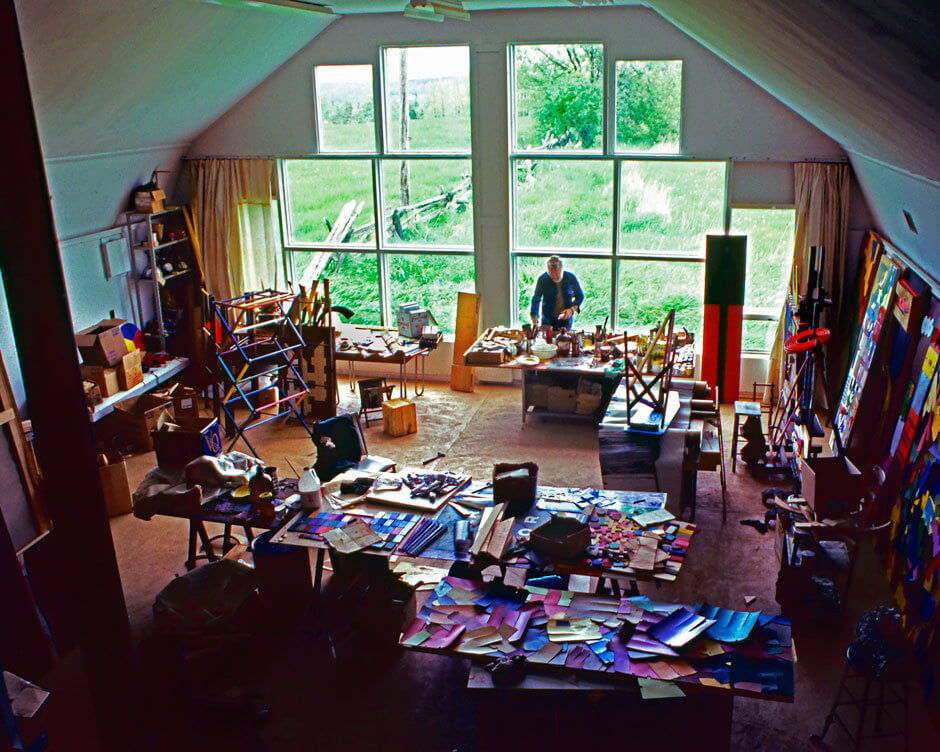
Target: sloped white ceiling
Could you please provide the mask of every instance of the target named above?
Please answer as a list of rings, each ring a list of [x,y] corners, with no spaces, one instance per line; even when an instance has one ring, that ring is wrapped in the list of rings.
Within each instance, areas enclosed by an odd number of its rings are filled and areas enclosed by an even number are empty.
[[[186,143],[261,82],[331,22],[331,16],[302,12],[273,12],[264,8],[232,7],[187,0],[79,0],[15,0],[43,153],[48,158],[86,155]]]
[[[692,36],[840,143],[849,151],[935,181],[940,180],[940,140],[937,136],[940,119],[940,84],[937,65],[937,28],[940,6],[937,1],[861,0],[650,0],[650,5],[679,28]]]

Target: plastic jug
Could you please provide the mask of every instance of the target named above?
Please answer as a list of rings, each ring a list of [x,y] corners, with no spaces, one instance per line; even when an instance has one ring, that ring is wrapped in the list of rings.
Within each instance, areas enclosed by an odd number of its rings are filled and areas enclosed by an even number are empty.
[[[302,472],[298,481],[298,491],[300,495],[301,507],[306,510],[317,509],[321,506],[322,499],[322,495],[320,482],[315,472],[309,467],[304,467]]]

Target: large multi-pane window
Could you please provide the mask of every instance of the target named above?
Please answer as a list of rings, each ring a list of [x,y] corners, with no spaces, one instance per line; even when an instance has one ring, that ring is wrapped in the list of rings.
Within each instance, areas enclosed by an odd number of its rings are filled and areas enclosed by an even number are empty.
[[[355,323],[391,324],[397,304],[414,301],[430,309],[444,331],[453,331],[457,292],[474,290],[472,199],[470,140],[469,47],[462,46],[383,47],[378,65],[316,65],[313,72],[318,152],[314,158],[282,160],[281,169],[285,209],[283,226],[288,274],[293,281],[329,278],[332,303],[352,309]],[[380,96],[376,99],[374,82],[377,68]]]
[[[558,254],[579,279],[587,297],[575,324],[585,327],[606,322],[610,327],[640,331],[655,327],[672,308],[679,326],[701,334],[705,236],[729,231],[749,235],[744,350],[768,350],[782,300],[792,250],[793,210],[770,207],[728,207],[729,162],[692,158],[682,151],[682,60],[608,59],[602,43],[586,42],[510,45],[509,50],[511,270],[513,315],[517,321],[527,321],[531,292],[548,256]],[[397,303],[416,301],[430,309],[446,332],[453,329],[457,291],[474,289],[469,47],[465,45],[382,47],[374,64],[314,66],[313,75],[317,153],[309,158],[282,160],[283,235],[289,277],[296,282],[329,277],[333,302],[353,309],[356,323],[391,324]]]
[[[528,320],[530,292],[549,255],[558,254],[579,279],[586,296],[575,326],[600,324],[640,331],[657,326],[670,309],[676,309],[677,324],[697,333],[701,326],[705,234],[725,231],[726,163],[680,159],[682,62],[678,60],[605,60],[603,44],[584,43],[512,46],[511,50],[513,152],[511,156],[515,309],[518,321]],[[604,113],[613,110],[613,127],[607,128]]]

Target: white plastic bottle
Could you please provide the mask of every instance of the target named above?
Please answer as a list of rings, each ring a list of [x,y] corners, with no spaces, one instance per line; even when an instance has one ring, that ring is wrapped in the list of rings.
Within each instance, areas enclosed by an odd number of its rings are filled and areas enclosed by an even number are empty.
[[[300,495],[301,503],[301,507],[306,510],[318,509],[321,505],[322,500],[321,485],[316,473],[309,467],[304,467],[298,482],[298,491]]]

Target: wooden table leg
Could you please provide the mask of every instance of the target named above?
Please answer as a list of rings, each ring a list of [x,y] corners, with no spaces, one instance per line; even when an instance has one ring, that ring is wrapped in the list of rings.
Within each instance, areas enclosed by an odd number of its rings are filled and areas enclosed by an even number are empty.
[[[196,521],[191,519],[189,522],[189,530],[188,555],[185,564],[187,571],[190,571],[195,568],[197,557],[197,540]]]
[[[190,524],[195,524],[197,534],[201,543],[206,559],[211,562],[217,561],[219,557],[214,554],[211,541],[205,528],[204,522],[201,520],[192,520]]]
[[[321,586],[324,565],[325,549],[321,548],[316,548],[316,558],[313,589],[315,593],[319,594]]]

